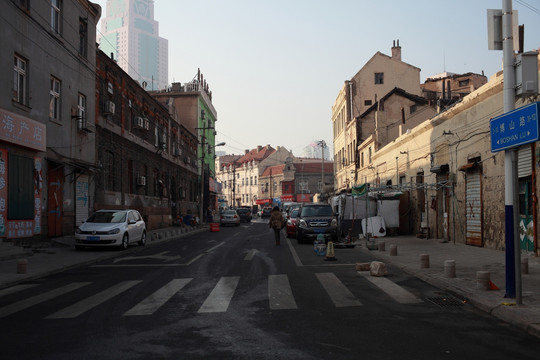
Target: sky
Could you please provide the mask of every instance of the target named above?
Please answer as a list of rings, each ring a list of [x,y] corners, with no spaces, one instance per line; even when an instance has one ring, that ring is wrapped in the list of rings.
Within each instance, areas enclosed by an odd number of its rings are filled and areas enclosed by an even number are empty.
[[[344,82],[352,78],[377,51],[390,56],[394,39],[399,41],[403,61],[421,69],[420,81],[424,82],[427,77],[446,71],[454,73],[483,73],[489,78],[502,68],[502,51],[488,50],[486,9],[502,9],[503,0],[412,0],[199,0],[154,0],[154,19],[159,22],[159,36],[167,39],[169,47],[169,82],[188,82],[194,79],[199,68],[212,90],[212,102],[217,112],[216,142],[226,142],[225,146],[215,149],[231,154],[240,154],[259,145],[284,146],[296,156],[305,156],[305,149],[324,139],[332,154],[333,133],[331,115],[332,106]],[[525,24],[525,51],[540,49],[540,0],[513,0],[513,9],[518,10],[519,24]],[[102,18],[106,16],[106,0],[90,0],[102,6]]]

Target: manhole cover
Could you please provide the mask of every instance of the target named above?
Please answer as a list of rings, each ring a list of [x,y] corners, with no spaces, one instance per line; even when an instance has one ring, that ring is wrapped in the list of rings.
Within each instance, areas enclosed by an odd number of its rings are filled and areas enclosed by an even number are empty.
[[[466,302],[465,300],[461,300],[451,296],[441,296],[437,297],[431,297],[426,299],[431,302],[440,307],[456,307],[463,306]]]

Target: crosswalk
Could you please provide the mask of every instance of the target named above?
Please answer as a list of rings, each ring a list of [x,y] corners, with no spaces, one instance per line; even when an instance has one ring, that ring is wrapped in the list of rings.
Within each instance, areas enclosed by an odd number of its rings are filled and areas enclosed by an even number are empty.
[[[143,280],[131,280],[119,282],[103,290],[75,302],[44,317],[44,319],[73,319],[140,285]],[[127,317],[142,316],[149,316],[166,306],[168,302],[190,285],[196,281],[192,278],[180,278],[171,280],[127,310],[122,315]],[[239,276],[227,276],[219,279],[200,306],[198,310],[199,314],[222,313],[228,310],[241,279]],[[0,307],[0,319],[63,296],[67,294],[74,294],[78,291],[94,283],[91,282],[74,282],[59,287]],[[322,272],[313,274],[329,299],[330,304],[337,308],[363,306],[362,301],[332,272]],[[282,274],[268,275],[267,297],[269,310],[294,310],[299,308],[288,275]],[[417,296],[386,278],[376,278],[365,275],[365,279],[387,294],[394,301],[403,304],[416,304],[423,301]],[[20,285],[10,288],[9,295],[28,289],[29,285]],[[0,294],[0,299],[8,294]]]

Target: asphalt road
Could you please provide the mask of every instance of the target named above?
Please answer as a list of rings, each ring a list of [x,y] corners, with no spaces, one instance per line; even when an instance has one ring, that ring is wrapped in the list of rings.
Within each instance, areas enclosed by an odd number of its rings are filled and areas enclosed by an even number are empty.
[[[137,248],[122,252],[112,259],[5,289],[0,294],[0,327],[2,331],[2,359],[361,359],[538,359],[540,344],[537,339],[474,310],[470,305],[392,267],[385,278],[356,273],[354,263],[374,260],[357,249],[335,249],[336,262],[314,255],[313,246],[282,239],[281,246],[275,246],[272,233],[264,222],[257,220],[252,223],[194,235],[145,249]]]

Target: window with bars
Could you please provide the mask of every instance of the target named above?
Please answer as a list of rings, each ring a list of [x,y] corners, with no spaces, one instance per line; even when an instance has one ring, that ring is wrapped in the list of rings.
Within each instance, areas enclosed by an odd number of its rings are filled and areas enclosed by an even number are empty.
[[[86,117],[86,96],[80,93],[78,95],[77,116],[78,128],[81,129],[85,129],[87,128]]]

